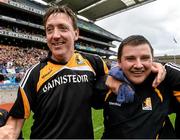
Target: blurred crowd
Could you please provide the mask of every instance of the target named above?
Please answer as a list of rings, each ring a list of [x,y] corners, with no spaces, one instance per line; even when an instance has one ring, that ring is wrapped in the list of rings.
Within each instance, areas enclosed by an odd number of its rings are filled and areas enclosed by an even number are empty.
[[[0,44],[0,84],[13,83],[19,83],[27,69],[29,68],[40,61],[40,59],[44,58],[48,55],[48,51],[46,50],[36,48],[32,47],[33,48],[26,47],[12,46],[4,45]],[[104,59],[107,64],[108,68],[110,68],[112,63],[112,61],[108,59]],[[82,44],[81,45],[82,47]]]
[[[0,30],[11,31],[12,32],[19,33],[27,35],[33,35],[43,38],[45,37],[45,33],[43,31],[41,32],[37,30],[28,29],[28,28],[19,27],[12,25],[1,25],[0,23]]]
[[[36,48],[25,48],[14,46],[0,45],[0,83],[18,83],[24,74],[26,70],[36,63],[41,59],[47,56],[48,51]]]

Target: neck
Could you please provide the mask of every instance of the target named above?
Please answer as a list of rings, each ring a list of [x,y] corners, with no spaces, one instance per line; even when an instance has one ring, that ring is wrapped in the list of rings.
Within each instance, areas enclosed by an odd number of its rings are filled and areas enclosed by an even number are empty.
[[[68,62],[71,58],[73,56],[73,52],[72,54],[67,56],[67,54],[64,58],[63,56],[61,57],[56,57],[52,55],[51,54],[51,59],[59,63],[64,64],[68,63]]]

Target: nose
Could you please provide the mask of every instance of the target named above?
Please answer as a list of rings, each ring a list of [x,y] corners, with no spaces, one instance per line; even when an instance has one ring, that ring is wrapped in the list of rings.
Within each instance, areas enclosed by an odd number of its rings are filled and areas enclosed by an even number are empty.
[[[61,33],[58,29],[54,29],[53,36],[54,39],[57,39],[61,37]]]
[[[142,68],[143,66],[143,65],[140,59],[137,59],[134,65],[135,68]]]

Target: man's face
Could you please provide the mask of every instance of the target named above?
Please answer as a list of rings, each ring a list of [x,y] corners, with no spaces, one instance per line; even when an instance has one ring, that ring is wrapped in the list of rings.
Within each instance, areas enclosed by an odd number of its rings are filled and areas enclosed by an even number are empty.
[[[47,20],[45,28],[46,32],[47,44],[49,48],[52,53],[52,59],[56,60],[57,61],[61,61],[66,62],[70,59],[73,54],[74,50],[74,41],[78,39],[78,34],[79,36],[78,28],[76,31],[73,27],[73,23],[70,17],[67,15],[63,13],[56,13],[51,15],[50,15]]]
[[[152,62],[152,54],[150,48],[148,44],[140,44],[142,45],[134,46],[127,45],[123,47],[122,53],[121,60],[119,60],[119,65],[128,79],[133,83],[136,84],[141,84],[148,76],[151,72]]]

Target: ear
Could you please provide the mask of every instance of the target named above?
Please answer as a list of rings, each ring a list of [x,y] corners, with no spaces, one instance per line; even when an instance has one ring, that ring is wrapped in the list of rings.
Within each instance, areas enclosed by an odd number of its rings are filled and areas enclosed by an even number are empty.
[[[76,40],[74,41],[78,40],[79,36],[79,29],[76,29],[75,32],[74,40]]]

